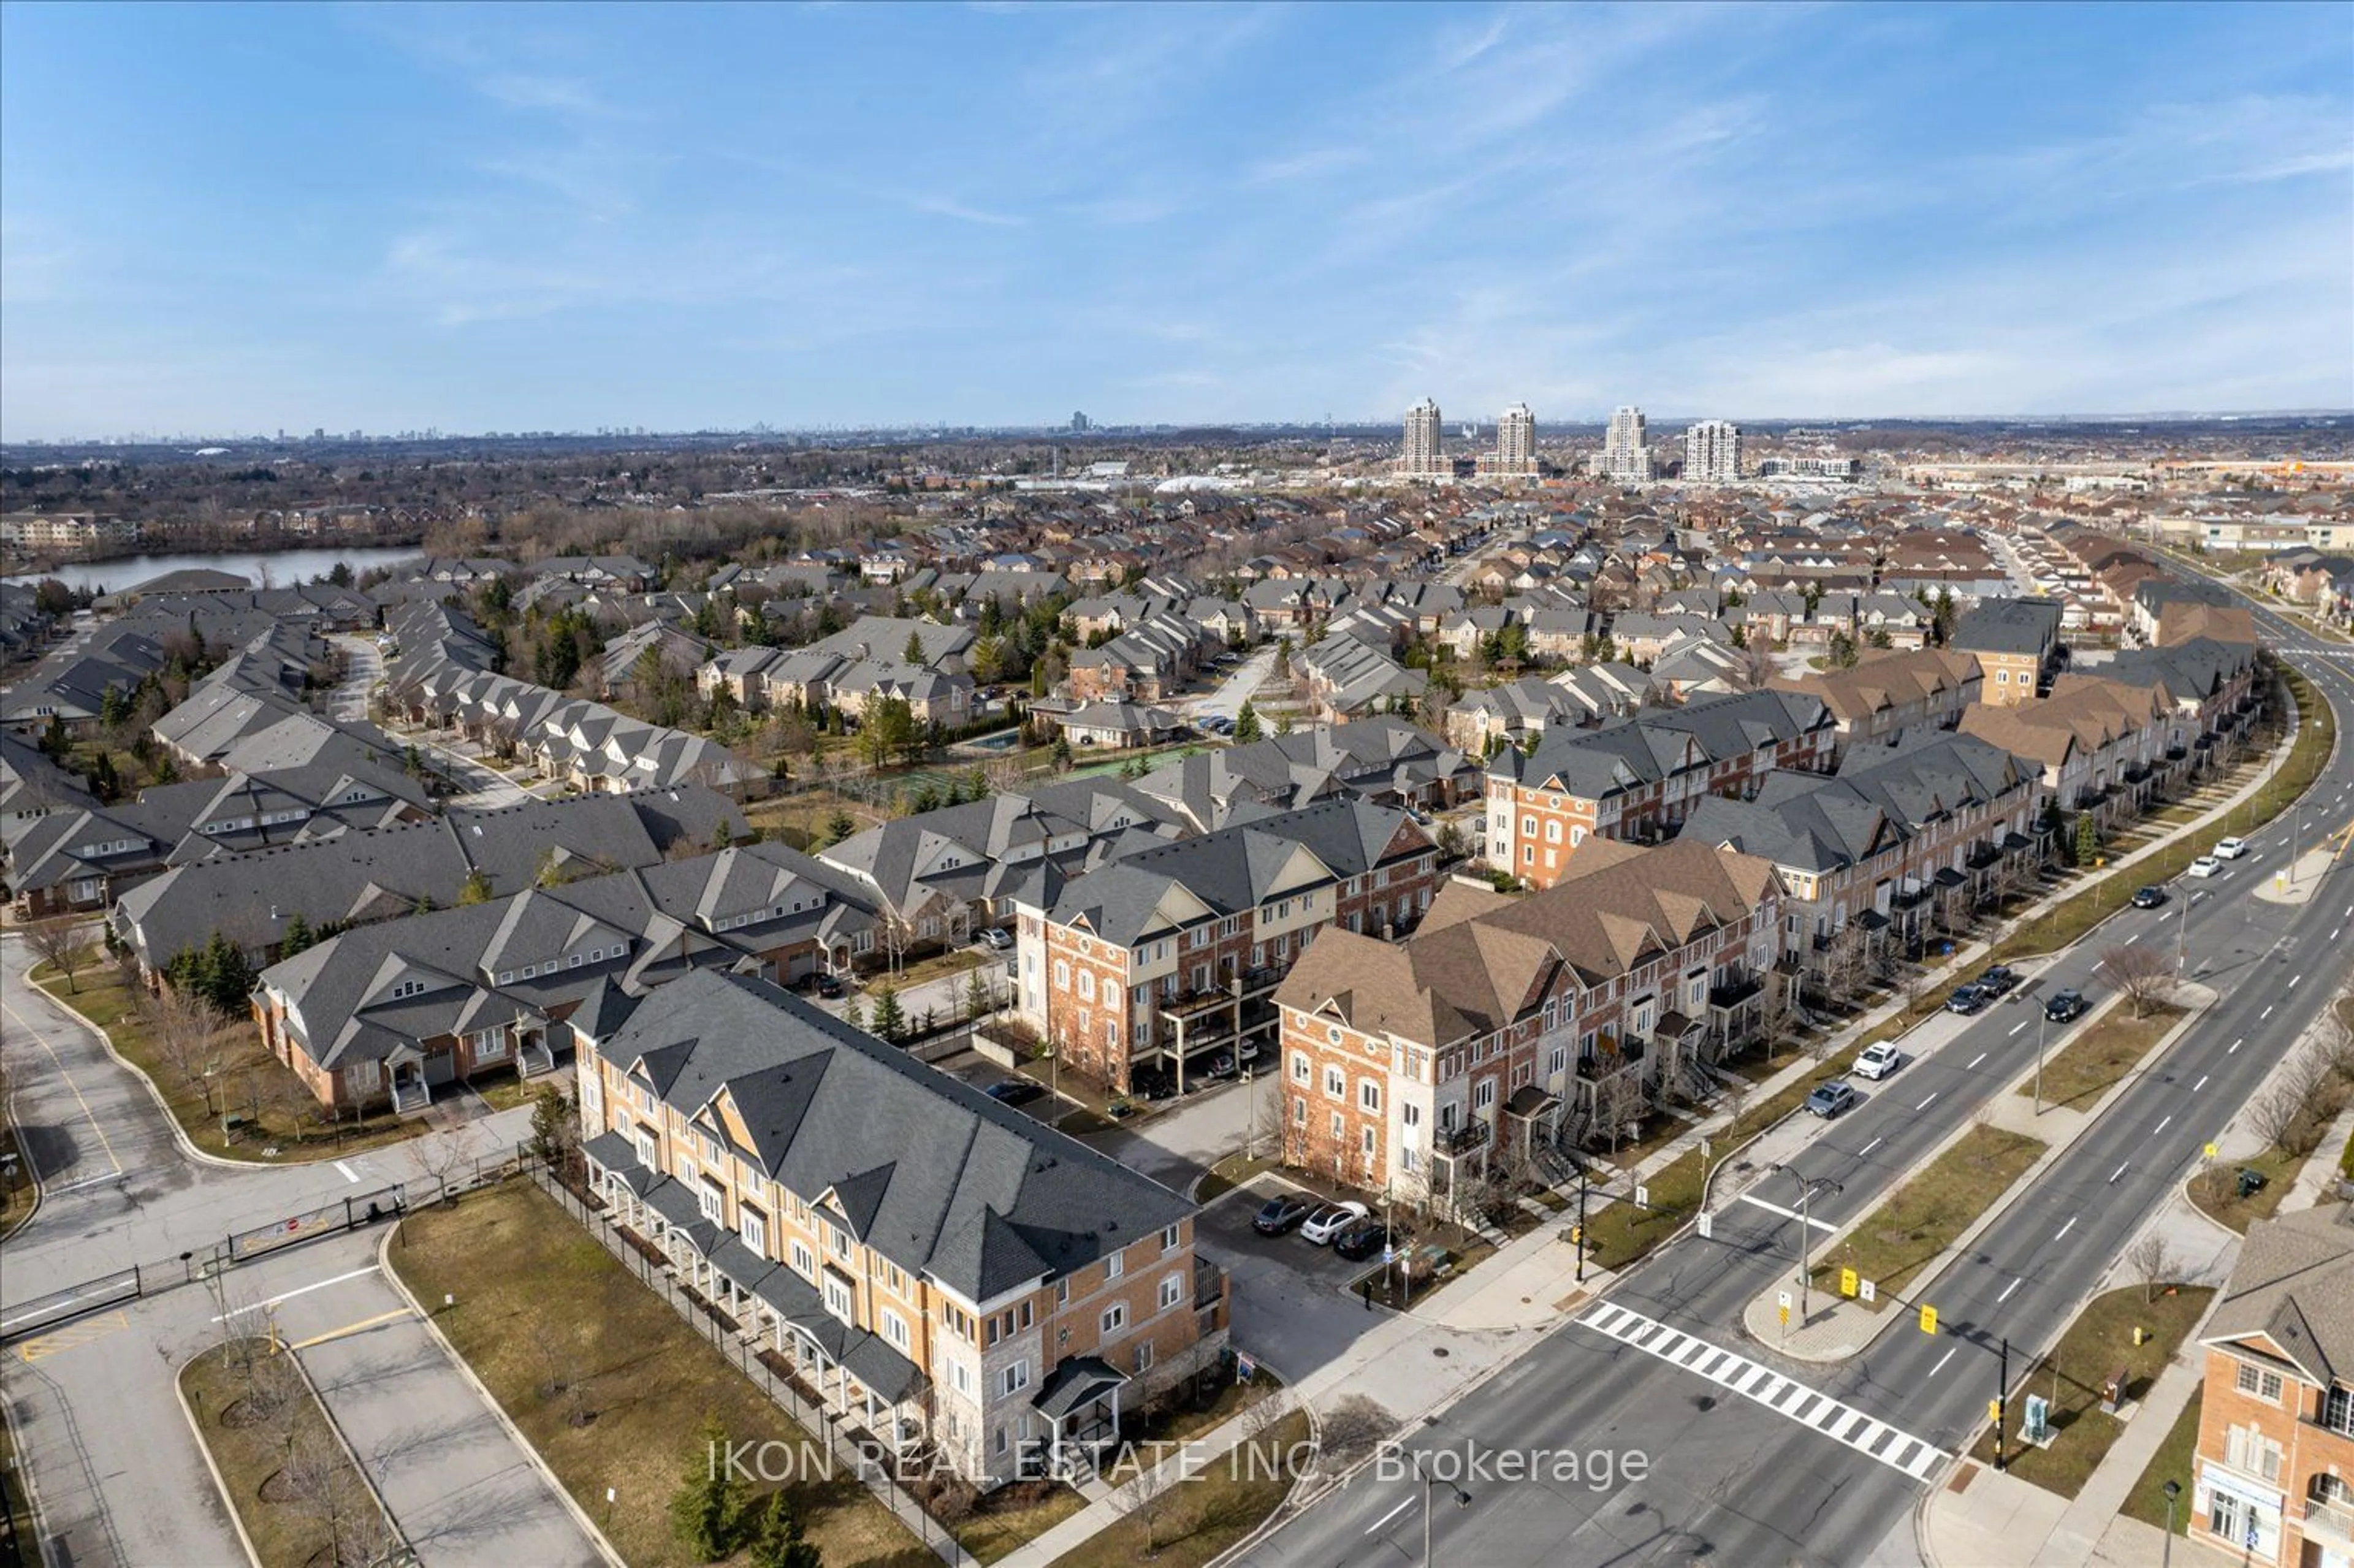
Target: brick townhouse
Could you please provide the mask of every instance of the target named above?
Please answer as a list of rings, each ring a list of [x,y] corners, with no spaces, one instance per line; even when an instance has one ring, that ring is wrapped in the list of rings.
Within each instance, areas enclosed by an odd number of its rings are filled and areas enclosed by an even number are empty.
[[[1389,938],[1428,909],[1437,879],[1436,843],[1409,813],[1352,799],[1338,799],[1166,845],[1127,853],[1065,884],[1050,906],[1017,900],[1017,1012],[1072,1065],[1124,1092],[1135,1088],[1140,1073],[1189,1078],[1210,1069],[1214,1056],[1257,1050],[1275,1033],[1272,992],[1296,959],[1331,926]]]
[[[1988,598],[1957,620],[1947,643],[1950,648],[1977,655],[1984,678],[1984,701],[1999,706],[2032,700],[2046,686],[2062,655],[2060,635],[2064,606],[2055,599]]]
[[[1688,1087],[1698,1069],[1755,1033],[1780,950],[1780,888],[1769,862],[1686,840],[1652,850],[1596,839],[1578,849],[1552,889],[1518,899],[1459,880],[1443,889],[1419,931],[1401,943],[1333,931],[1313,947],[1279,989],[1286,1162],[1370,1190],[1444,1201],[1474,1171],[1530,1162],[1544,1168],[1558,1150],[1638,1110],[1661,1086]]]
[[[1747,795],[1774,769],[1827,770],[1839,738],[1836,720],[1821,698],[1805,694],[1767,690],[1704,699],[1676,709],[1646,711],[1598,729],[1549,733],[1529,754],[1503,750],[1488,763],[1488,859],[1540,889],[1553,885],[1575,848],[1590,837],[1638,841],[1675,832],[1700,800],[1712,795]]]
[[[1951,727],[1967,706],[1982,700],[1984,680],[1976,655],[1956,651],[1925,648],[1909,652],[1867,651],[1851,668],[1770,679],[1770,687],[1818,696],[1831,711],[1837,726],[1839,749],[1889,739],[1906,730],[1920,727]]]
[[[2195,1457],[2186,1504],[2190,1539],[2227,1552],[2237,1561],[2299,1568],[2344,1568],[2354,1560],[2354,1232],[2344,1203],[2333,1203],[2260,1223],[2250,1228],[2231,1278],[2200,1338],[2207,1361]]]
[[[934,1456],[983,1488],[1034,1475],[1086,1468],[1130,1411],[1222,1358],[1229,1303],[1224,1273],[1194,1255],[1195,1206],[1178,1194],[762,980],[706,971],[680,980],[653,1001],[600,1011],[594,1035],[582,1039],[575,1073],[589,1179],[616,1218],[661,1248],[673,1270],[789,1363],[807,1392],[910,1460]]]
[[[1784,772],[1768,777],[1754,800],[1704,800],[1685,826],[1685,838],[1763,857],[1774,863],[1783,882],[1784,945],[1819,976],[1834,938],[1854,923],[1874,942],[1914,943],[1942,917],[1950,928],[1990,894],[1999,867],[2030,865],[2041,858],[2041,780],[2039,768],[1976,737],[1929,731],[1890,744],[1851,749],[1832,777]]]
[[[2073,677],[2050,696],[2010,705],[1982,704],[1964,713],[1958,732],[1978,737],[2041,767],[2043,796],[2068,815],[2090,810],[2104,830],[2138,815],[2155,795],[2173,726],[2172,700],[2157,690],[2097,677]]]

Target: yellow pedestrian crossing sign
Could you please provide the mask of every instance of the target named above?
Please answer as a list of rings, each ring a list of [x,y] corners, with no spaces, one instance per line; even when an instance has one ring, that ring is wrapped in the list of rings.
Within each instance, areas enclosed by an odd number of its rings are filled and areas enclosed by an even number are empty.
[[[1933,1305],[1924,1304],[1919,1308],[1919,1327],[1925,1334],[1935,1335],[1937,1331],[1937,1310]]]
[[[1840,1276],[1840,1288],[1842,1296],[1852,1298],[1858,1295],[1860,1287],[1859,1275],[1853,1267],[1842,1267]]]

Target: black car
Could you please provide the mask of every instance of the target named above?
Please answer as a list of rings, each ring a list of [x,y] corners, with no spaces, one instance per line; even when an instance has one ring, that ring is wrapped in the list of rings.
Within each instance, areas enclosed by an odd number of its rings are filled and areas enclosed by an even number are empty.
[[[2073,988],[2056,991],[2047,1001],[2044,1012],[2045,1019],[2054,1022],[2066,1022],[2073,1020],[2084,1012],[2087,1004],[2081,992]]]
[[[815,988],[820,996],[828,999],[838,999],[843,995],[844,990],[843,982],[832,974],[822,974],[816,978]]]
[[[1230,1052],[1221,1052],[1212,1057],[1206,1070],[1206,1076],[1211,1079],[1221,1080],[1235,1076],[1238,1070],[1237,1061]]]
[[[984,1091],[992,1098],[1008,1105],[1020,1105],[1039,1097],[1044,1093],[1044,1087],[1031,1079],[1016,1077],[989,1084]]]
[[[1996,965],[1989,968],[1976,982],[1982,992],[1997,998],[2007,994],[2020,983],[2021,977],[2009,965]]]
[[[1254,1215],[1253,1227],[1258,1234],[1270,1236],[1288,1234],[1298,1227],[1316,1207],[1315,1201],[1302,1194],[1289,1193],[1272,1198]]]
[[[1175,1097],[1176,1089],[1174,1079],[1169,1074],[1154,1071],[1132,1073],[1130,1081],[1132,1093],[1150,1101],[1165,1100]]]
[[[1332,1245],[1336,1255],[1352,1261],[1362,1261],[1378,1255],[1389,1244],[1389,1229],[1379,1218],[1369,1218],[1359,1222],[1337,1236]]]
[[[2135,908],[2152,909],[2161,906],[2168,901],[2168,895],[2163,888],[2153,885],[2138,888],[2133,895],[2130,902]]]
[[[1972,1014],[1983,1009],[1992,997],[1977,983],[1961,986],[1949,997],[1946,1007],[1949,1012],[1966,1015]]]

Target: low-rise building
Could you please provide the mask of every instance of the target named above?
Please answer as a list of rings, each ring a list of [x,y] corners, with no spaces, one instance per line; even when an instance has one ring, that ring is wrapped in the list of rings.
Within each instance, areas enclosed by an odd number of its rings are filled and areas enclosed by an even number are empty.
[[[1967,707],[1981,700],[1984,682],[1977,656],[1959,651],[1926,648],[1906,652],[1869,651],[1852,667],[1768,680],[1772,688],[1809,694],[1822,699],[1836,720],[1839,749],[1888,740],[1907,730],[1924,727],[1950,728]]]
[[[896,1454],[928,1446],[956,1473],[987,1488],[1025,1477],[1085,1471],[1116,1437],[1124,1414],[1216,1363],[1227,1342],[1226,1277],[1194,1252],[1195,1206],[1177,1193],[769,985],[746,977],[705,974],[680,980],[656,1004],[631,1007],[578,1051],[577,1085],[590,1179],[618,1218],[660,1249],[682,1277],[790,1362],[831,1412],[864,1428]]]
[[[1984,701],[1998,706],[2031,701],[2046,689],[2062,652],[2060,636],[2063,607],[2056,599],[1988,598],[1959,618],[1948,641],[1949,648],[1977,655],[1984,681]]]

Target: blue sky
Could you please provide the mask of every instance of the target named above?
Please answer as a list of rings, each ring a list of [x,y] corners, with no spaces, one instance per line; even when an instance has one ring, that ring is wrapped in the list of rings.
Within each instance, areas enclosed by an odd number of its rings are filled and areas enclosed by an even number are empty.
[[[983,5],[940,8],[213,7],[13,4],[0,11],[0,434],[13,440],[124,432],[977,422],[1390,418],[1426,392],[1458,419],[1526,398],[1543,419],[1587,419],[1630,399],[1659,413],[1744,417],[2240,409],[2354,405],[2354,6],[1431,8]]]

